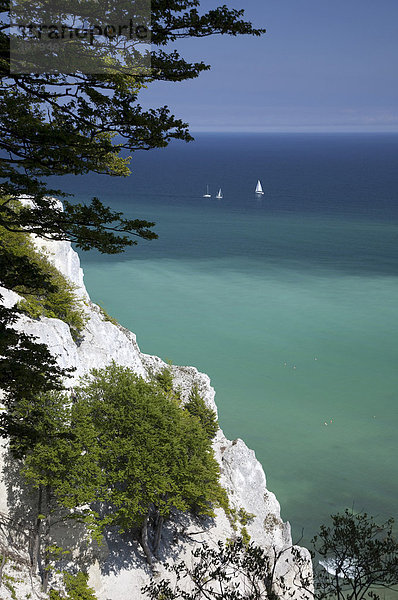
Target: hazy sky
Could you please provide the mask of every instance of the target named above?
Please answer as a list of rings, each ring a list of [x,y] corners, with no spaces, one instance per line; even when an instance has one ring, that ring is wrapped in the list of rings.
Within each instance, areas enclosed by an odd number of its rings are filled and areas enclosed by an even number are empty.
[[[178,48],[185,57],[210,63],[213,69],[195,80],[177,84],[153,84],[145,94],[145,104],[154,106],[168,104],[175,114],[189,122],[193,131],[295,131],[398,131],[398,0],[252,0],[216,1],[205,0],[200,4],[206,9],[222,3],[234,8],[245,8],[247,18],[257,26],[266,28],[268,33],[261,38],[217,36],[209,39],[190,40],[180,44]]]

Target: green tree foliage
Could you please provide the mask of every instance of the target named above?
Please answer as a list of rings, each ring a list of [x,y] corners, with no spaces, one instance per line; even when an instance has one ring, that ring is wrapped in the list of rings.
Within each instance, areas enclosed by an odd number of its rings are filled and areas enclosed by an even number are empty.
[[[322,561],[323,569],[314,564],[315,572],[316,598],[322,599],[333,598],[340,600],[363,600],[367,598],[380,599],[380,589],[394,590],[397,596],[398,576],[398,542],[393,534],[393,518],[381,523],[365,513],[359,514],[347,510],[343,513],[337,514],[331,516],[332,526],[321,526],[319,534],[313,539],[314,556]]]
[[[23,398],[9,410],[9,416],[16,423],[20,423],[20,429],[13,434],[10,433],[10,448],[15,457],[20,458],[24,457],[35,448],[38,443],[47,444],[51,445],[56,438],[63,437],[67,438],[68,424],[67,425],[68,413],[66,402],[66,398],[62,392],[56,392],[54,391],[41,394],[32,400],[29,398]]]
[[[11,451],[21,462],[21,474],[24,480],[37,490],[35,511],[36,517],[35,521],[30,527],[31,536],[29,549],[33,573],[39,572],[45,590],[49,582],[51,566],[54,561],[54,551],[51,535],[54,518],[58,521],[76,519],[89,525],[93,522],[95,517],[92,510],[78,508],[87,503],[106,500],[104,470],[98,459],[98,434],[80,406],[75,406],[64,392],[51,391],[31,399],[25,398],[14,404],[7,417],[11,420],[9,430]]]
[[[164,368],[159,372],[155,374],[155,379],[159,384],[162,389],[167,393],[173,393],[173,378],[170,366]]]
[[[12,410],[13,404],[24,398],[33,398],[46,391],[59,389],[63,387],[62,377],[66,377],[70,374],[70,370],[59,368],[55,359],[50,353],[46,345],[37,343],[35,337],[16,331],[13,326],[21,313],[19,309],[6,307],[0,304],[0,380],[2,390],[6,392],[6,396],[3,400],[9,410]],[[7,437],[10,433],[8,429],[4,427],[5,414],[0,414],[0,435]]]
[[[200,14],[200,0],[152,0],[151,7],[152,70],[150,74],[136,75],[111,72],[99,75],[82,73],[9,74],[9,29],[5,4],[0,32],[0,90],[2,109],[0,118],[1,140],[0,176],[3,181],[1,188],[4,198],[0,204],[0,222],[6,216],[9,225],[18,231],[23,227],[29,231],[62,239],[73,239],[79,247],[86,249],[93,247],[106,252],[117,252],[134,242],[130,235],[151,239],[156,236],[150,230],[153,224],[139,220],[125,220],[121,214],[104,207],[98,199],[94,199],[90,206],[65,202],[65,209],[62,213],[48,196],[61,191],[48,188],[43,178],[49,175],[78,174],[92,172],[121,176],[129,175],[125,153],[167,146],[171,139],[192,140],[185,123],[171,115],[167,107],[144,110],[137,101],[142,87],[159,80],[173,82],[194,78],[210,67],[202,62],[187,63],[175,50],[167,51],[167,44],[178,39],[224,34],[235,35],[241,34],[260,35],[264,30],[256,29],[242,18],[244,12],[222,6]],[[14,197],[22,193],[34,196],[36,211],[26,207],[20,214],[14,213],[6,199],[7,194]],[[108,15],[117,4],[122,16],[130,17],[131,4],[119,1],[107,5]],[[90,8],[86,7],[85,15],[90,15]]]
[[[23,421],[19,414],[20,402],[35,402],[36,397],[51,390],[60,390],[63,386],[62,379],[70,375],[71,369],[61,369],[45,344],[38,344],[35,337],[17,331],[14,326],[22,313],[24,307],[7,307],[1,304],[2,297],[0,293],[0,386],[6,394],[3,402],[8,410],[0,413],[0,436],[12,438],[12,444],[20,436],[20,445],[24,446],[32,432],[31,425]],[[53,301],[51,306],[54,315],[68,318],[71,324],[78,330],[84,321],[79,309],[74,309],[74,298],[68,285],[52,268],[33,251],[30,243],[24,235],[15,239],[4,229],[0,228],[0,281],[5,287],[17,289],[30,300],[27,307],[33,302],[36,312],[40,303],[35,304],[33,299],[44,299],[47,306],[49,296]],[[63,305],[60,310],[56,304],[60,295],[63,299]]]
[[[283,552],[270,556],[261,548],[252,544],[247,544],[241,539],[224,544],[220,541],[217,548],[210,548],[206,543],[192,553],[192,560],[187,564],[183,562],[167,566],[173,575],[172,579],[154,580],[141,591],[152,600],[197,600],[201,599],[214,600],[276,600],[277,596],[274,590],[275,580],[275,567]]]
[[[67,594],[66,596],[55,590],[50,590],[50,600],[97,600],[94,590],[88,586],[88,575],[80,571],[75,575],[65,572],[63,577],[65,588]]]
[[[11,444],[14,454],[21,456],[27,447],[37,436],[30,418],[22,418],[21,413],[34,403],[37,396],[51,389],[62,388],[61,375],[66,376],[70,371],[60,369],[44,344],[37,344],[32,336],[16,332],[11,326],[23,312],[36,319],[42,315],[61,319],[69,325],[72,336],[77,339],[85,323],[85,315],[83,305],[76,296],[74,287],[49,261],[45,254],[36,249],[27,233],[15,233],[0,225],[0,277],[3,284],[17,292],[23,299],[13,308],[0,307],[0,354],[3,358],[0,362],[0,379],[2,388],[7,392],[5,403],[8,410],[0,415],[0,435],[11,438]],[[20,203],[14,202],[15,210],[20,210]],[[38,404],[36,410],[39,414],[41,409]]]
[[[95,500],[102,501],[104,496],[105,475],[99,461],[99,449],[98,432],[88,417],[85,407],[77,403],[71,403],[70,399],[62,392],[51,392],[37,398],[34,403],[20,402],[19,413],[24,424],[31,424],[32,439],[29,448],[24,447],[24,462],[22,473],[25,479],[36,487],[42,486],[51,489],[51,493],[66,507],[72,509]],[[17,439],[14,446],[20,441]]]
[[[179,39],[220,34],[236,35],[245,34],[257,36],[264,32],[243,20],[243,12],[223,6],[202,13],[199,0],[151,0],[152,70],[150,74],[137,76],[116,72],[98,75],[81,73],[10,74],[10,32],[7,0],[0,5],[0,225],[15,233],[28,232],[47,238],[72,241],[83,250],[96,249],[100,252],[112,254],[121,252],[139,238],[151,240],[157,237],[153,229],[154,223],[140,219],[126,219],[123,214],[107,207],[96,197],[86,204],[69,201],[61,190],[51,188],[46,177],[53,175],[99,173],[115,176],[129,175],[127,154],[140,150],[164,147],[173,139],[191,141],[187,125],[172,115],[166,106],[144,110],[138,102],[140,90],[154,81],[177,82],[196,77],[210,67],[202,62],[188,62],[174,50],[169,50],[167,45]],[[31,337],[21,334],[12,326],[18,316],[17,310],[3,307],[0,313],[0,384],[10,396],[19,394],[31,367],[34,375],[28,385],[38,393],[46,387],[57,386],[65,373],[57,367],[50,354]],[[13,276],[3,276],[0,270],[0,284],[12,289],[19,284],[40,290],[44,284],[43,273],[34,268],[29,271],[29,264],[0,246],[1,262],[11,259]],[[24,193],[32,199],[32,203],[16,211],[13,199]],[[131,3],[118,1],[124,16],[130,17]],[[63,197],[64,211],[60,208],[52,196]],[[112,2],[94,5],[113,9]],[[90,3],[85,3],[88,16]]]
[[[30,282],[21,281],[23,278],[14,273],[16,279],[12,289],[24,298],[18,305],[19,310],[33,318],[37,318],[41,316],[59,318],[68,324],[73,337],[77,338],[85,323],[84,310],[75,293],[75,286],[64,277],[50,262],[45,254],[35,248],[28,234],[24,233],[16,233],[0,226],[0,244],[3,251],[1,265],[4,269],[10,271],[2,276],[8,279],[15,269],[15,265],[20,265],[28,271],[33,279],[32,272],[39,275],[33,282],[43,282],[42,287],[38,287],[40,283],[32,289]]]
[[[213,516],[213,507],[223,501],[225,493],[219,483],[219,468],[214,456],[209,439],[199,422],[181,407],[179,397],[167,392],[155,381],[147,381],[136,375],[129,369],[113,364],[105,369],[93,371],[91,377],[76,390],[72,402],[60,393],[42,396],[33,404],[21,404],[19,408],[22,423],[32,422],[38,436],[33,440],[30,429],[27,438],[30,445],[18,446],[18,437],[15,442],[15,450],[25,457],[22,471],[25,479],[38,489],[49,490],[58,503],[71,510],[85,504],[106,503],[110,508],[99,516],[92,511],[87,519],[97,532],[107,525],[117,525],[121,531],[140,530],[140,541],[150,563],[158,550],[164,521],[175,510]],[[42,501],[40,511],[46,516]],[[79,509],[75,515],[83,519]]]
[[[198,386],[194,384],[191,391],[188,402],[186,403],[184,407],[190,415],[198,419],[201,425],[205,431],[209,439],[212,440],[215,436],[219,428],[216,413],[207,406],[203,398],[199,393]]]
[[[64,574],[64,582],[67,594],[67,600],[97,600],[93,589],[88,586],[88,574],[80,572],[74,575],[67,573]]]
[[[383,589],[383,597],[396,598],[398,593],[398,542],[393,534],[393,518],[381,524],[366,514],[356,514],[347,510],[343,513],[331,516],[332,526],[321,525],[320,532],[313,540],[313,578],[308,566],[307,557],[302,554],[299,547],[294,546],[278,551],[274,548],[265,550],[241,538],[234,542],[224,544],[220,542],[216,550],[204,545],[193,552],[193,560],[167,566],[173,575],[170,579],[154,580],[142,590],[152,600],[241,600],[245,599],[256,600],[265,599],[276,600],[278,596],[295,598],[297,594],[308,600],[363,600],[367,599],[379,600]],[[283,576],[276,580],[276,568],[286,551],[290,551],[294,557],[296,570],[295,589],[288,588]]]
[[[222,495],[222,490],[218,482],[219,468],[208,439],[200,424],[181,407],[179,398],[154,381],[146,381],[128,369],[114,364],[105,369],[94,371],[90,381],[77,390],[76,402],[84,407],[101,439],[100,462],[106,470],[106,484],[110,492],[110,502],[114,506],[112,520],[125,530],[139,526],[141,530],[141,541],[149,559],[151,550],[148,540],[148,521],[153,515],[160,525],[154,535],[152,548],[155,553],[159,544],[163,521],[173,510],[194,511],[200,514],[213,515],[212,505],[218,503]]]

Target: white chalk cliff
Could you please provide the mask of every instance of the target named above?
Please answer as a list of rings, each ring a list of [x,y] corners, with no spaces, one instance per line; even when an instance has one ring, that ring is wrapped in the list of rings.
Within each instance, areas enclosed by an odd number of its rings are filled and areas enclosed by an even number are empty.
[[[155,372],[165,366],[160,358],[141,353],[137,344],[135,335],[121,326],[113,324],[105,319],[100,308],[91,302],[83,282],[83,275],[78,256],[67,242],[44,241],[37,238],[36,244],[45,249],[54,265],[77,286],[77,294],[85,300],[88,319],[81,341],[75,343],[71,336],[68,325],[58,319],[46,318],[36,320],[23,316],[15,327],[35,336],[47,345],[62,367],[75,367],[74,382],[91,369],[107,366],[113,359],[116,363],[132,368],[137,374],[147,377],[150,370]],[[278,564],[276,572],[278,577],[283,576],[291,591],[296,590],[295,599],[304,598],[294,581],[297,569],[291,548],[292,542],[289,524],[280,519],[280,506],[274,494],[267,489],[265,474],[253,451],[248,448],[242,440],[227,440],[220,429],[214,443],[215,453],[221,468],[221,481],[228,493],[231,506],[255,515],[254,519],[245,526],[253,542],[272,552],[286,550]],[[150,574],[139,545],[125,536],[108,536],[100,548],[92,554],[91,564],[86,563],[90,576],[90,584],[95,590],[99,600],[137,600],[142,597],[141,587],[149,581]],[[237,535],[223,511],[219,509],[214,520],[206,525],[181,515],[169,522],[165,528],[160,555],[163,560],[191,560],[191,552],[203,540],[212,545]],[[172,371],[175,383],[181,388],[183,397],[187,397],[193,384],[197,384],[208,405],[217,411],[214,399],[215,393],[208,376],[199,372],[193,367],[172,366]],[[0,485],[0,512],[10,514],[12,500],[9,487],[4,480]],[[0,288],[4,303],[10,306],[18,300],[18,294]],[[309,560],[309,553],[304,549],[300,549],[301,554]],[[62,533],[64,542],[68,535],[65,529]],[[25,593],[31,584],[25,583]],[[161,560],[158,569],[162,575]],[[32,584],[38,590],[37,582]],[[5,589],[4,600],[8,593]]]

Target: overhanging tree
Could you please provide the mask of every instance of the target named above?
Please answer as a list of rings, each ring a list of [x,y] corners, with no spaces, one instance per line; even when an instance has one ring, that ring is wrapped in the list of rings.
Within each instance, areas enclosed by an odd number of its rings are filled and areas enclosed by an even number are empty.
[[[278,600],[278,596],[275,590],[277,581],[275,572],[278,561],[283,560],[283,556],[287,549],[268,553],[262,548],[253,544],[245,544],[242,538],[224,543],[220,541],[218,547],[212,548],[205,543],[192,552],[192,558],[188,563],[180,562],[165,566],[173,575],[171,579],[154,580],[142,589],[144,596],[152,600]],[[289,590],[290,595],[294,599],[294,590]]]
[[[164,51],[168,43],[188,37],[205,37],[216,34],[236,35],[240,34],[261,35],[263,31],[242,20],[243,12],[222,6],[200,15],[198,9],[200,5],[199,0],[153,0],[151,4],[152,54],[152,67],[150,75],[131,75],[123,73],[113,73],[97,75],[81,73],[67,74],[9,74],[9,39],[6,18],[0,32],[2,77],[0,87],[2,109],[0,119],[0,170],[2,198],[0,209],[0,222],[5,218],[6,226],[16,228],[23,227],[40,235],[73,240],[83,249],[95,248],[104,252],[119,252],[127,245],[135,243],[130,235],[152,239],[151,223],[123,219],[122,215],[106,208],[97,200],[88,207],[69,203],[66,199],[63,213],[47,196],[61,191],[49,188],[42,178],[49,175],[80,174],[91,172],[120,176],[129,175],[128,160],[120,153],[163,147],[172,139],[191,140],[187,124],[171,115],[167,107],[145,110],[137,103],[140,89],[154,81],[176,82],[196,77],[210,67],[202,62],[188,63],[175,51]],[[28,194],[34,197],[36,211],[29,207],[17,214],[10,208],[8,196]],[[127,17],[129,8],[128,1],[124,10]]]
[[[381,596],[394,598],[398,597],[398,541],[394,534],[394,518],[383,522],[365,513],[359,513],[346,509],[344,513],[331,514],[331,525],[321,525],[319,532],[312,540],[313,577],[309,576],[304,558],[297,547],[291,548],[298,572],[295,582],[307,600],[380,600]]]
[[[321,600],[331,598],[354,600],[363,600],[368,597],[376,600],[380,599],[380,591],[390,590],[394,595],[398,595],[398,542],[394,536],[393,529],[394,520],[390,519],[384,522],[380,522],[365,513],[357,513],[347,510],[343,513],[332,515],[332,526],[321,525],[319,534],[314,538],[313,543],[316,557],[321,557],[321,563],[322,569],[315,567],[316,597]]]
[[[31,497],[24,527],[29,533],[29,551],[32,573],[40,575],[45,592],[49,581],[52,560],[57,559],[56,545],[53,539],[53,529],[56,524],[77,520],[90,526],[94,521],[94,513],[87,507],[83,509],[82,506],[92,502],[100,503],[107,499],[104,466],[98,463],[99,447],[98,433],[83,406],[73,404],[66,393],[58,391],[52,391],[29,398],[24,398],[14,405],[10,415],[12,427],[9,427],[10,447],[11,453],[18,461],[18,466],[23,480],[36,490],[36,495]],[[94,532],[99,528],[93,527]]]
[[[33,402],[20,402],[19,412],[25,423],[36,425],[36,437],[28,447],[21,445],[17,436],[12,448],[24,456],[22,472],[26,480],[38,489],[38,517],[34,532],[32,563],[36,570],[40,553],[41,540],[44,535],[44,547],[49,546],[53,510],[64,506],[66,518],[81,518],[90,526],[93,533],[99,534],[105,526],[113,525],[122,530],[137,534],[149,564],[153,562],[160,544],[163,524],[173,511],[191,512],[198,515],[213,515],[213,506],[225,503],[225,492],[219,483],[219,465],[215,459],[208,435],[197,419],[184,410],[178,397],[164,390],[156,380],[146,381],[128,369],[113,364],[106,368],[94,371],[81,387],[76,389],[72,401],[60,393],[42,395]],[[94,504],[101,507],[98,511],[88,510],[82,515],[80,506]],[[42,569],[43,581],[48,570]]]
[[[211,441],[215,437],[219,428],[215,411],[208,407],[199,392],[198,386],[194,384],[191,389],[188,401],[184,406],[185,410],[187,410],[189,414],[198,419]]]
[[[48,74],[10,74],[10,36],[7,1],[1,2],[0,38],[0,225],[14,232],[25,231],[44,237],[61,240],[71,239],[82,250],[96,249],[109,254],[121,252],[128,246],[136,243],[136,238],[155,239],[154,222],[138,219],[125,219],[121,213],[104,206],[97,197],[88,205],[68,201],[65,194],[47,184],[45,178],[53,175],[99,173],[123,177],[129,174],[127,153],[166,146],[172,139],[191,141],[187,124],[172,115],[166,106],[145,111],[138,102],[140,89],[154,81],[177,82],[194,78],[210,67],[202,62],[188,62],[175,51],[166,49],[168,44],[188,37],[205,37],[216,34],[238,35],[245,34],[260,36],[264,31],[243,20],[243,12],[222,6],[200,15],[200,0],[152,0],[152,69],[150,75],[134,75],[114,72],[98,75],[79,72]],[[28,380],[31,352],[37,365],[41,360],[42,370],[36,374],[58,382],[62,374],[45,348],[36,344],[32,337],[19,335],[12,325],[19,315],[12,309],[4,308],[1,315],[0,332],[2,339],[0,354],[6,361],[0,369],[0,384],[8,378],[12,393],[17,393],[17,379]],[[33,203],[16,210],[12,199],[22,194],[29,195]],[[0,285],[11,286],[11,278],[0,276]],[[19,283],[27,275],[25,268],[15,274]],[[60,208],[51,196],[63,197],[64,209]],[[42,273],[36,271],[36,285],[32,280],[31,285],[41,286]],[[6,251],[0,239],[0,255]],[[129,5],[127,1],[123,7],[128,15]]]
[[[156,380],[148,382],[136,375],[129,369],[113,364],[105,369],[93,371],[91,380],[76,390],[75,403],[84,409],[100,440],[99,463],[105,475],[112,512],[105,517],[106,523],[113,522],[124,530],[139,529],[141,545],[150,564],[159,547],[163,524],[173,510],[189,511],[204,515],[213,515],[213,506],[225,502],[225,493],[219,483],[219,466],[214,457],[211,443],[205,430],[196,418],[183,409],[177,395],[164,389]],[[153,522],[153,535],[149,534],[149,523]]]
[[[204,598],[208,600],[275,599],[279,597],[302,598],[306,600],[378,600],[382,597],[392,599],[398,597],[398,543],[393,531],[393,518],[381,523],[365,513],[359,514],[347,510],[343,513],[331,515],[331,526],[321,525],[319,534],[313,538],[313,575],[310,570],[307,556],[296,545],[266,554],[263,549],[253,544],[245,545],[241,539],[224,545],[220,541],[218,549],[211,549],[205,545],[193,551],[193,560],[168,565],[174,577],[154,580],[142,590],[152,600],[196,600]],[[276,566],[285,560],[284,555],[289,550],[294,558],[295,575],[293,580],[294,588],[282,577],[276,577]]]

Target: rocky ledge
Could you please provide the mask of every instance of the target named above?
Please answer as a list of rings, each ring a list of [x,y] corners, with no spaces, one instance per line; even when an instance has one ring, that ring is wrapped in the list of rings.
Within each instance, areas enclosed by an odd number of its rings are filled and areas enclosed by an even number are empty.
[[[80,340],[75,343],[66,324],[58,319],[42,318],[36,321],[23,316],[17,324],[17,328],[35,336],[47,345],[62,367],[72,367],[76,369],[71,385],[91,369],[104,367],[112,361],[131,368],[138,374],[147,377],[150,372],[155,372],[166,366],[160,358],[141,353],[134,334],[121,326],[108,321],[100,307],[91,302],[83,282],[83,274],[77,254],[68,242],[44,241],[36,238],[36,245],[45,250],[53,264],[76,285],[78,294],[84,303],[88,319]],[[297,566],[295,557],[297,550],[305,560],[310,573],[310,558],[307,550],[292,546],[290,525],[281,521],[279,504],[274,494],[267,489],[265,474],[253,451],[248,448],[242,440],[227,440],[220,429],[214,443],[215,453],[221,469],[221,481],[228,493],[231,506],[238,511],[242,509],[255,517],[245,526],[253,542],[262,547],[271,555],[283,553],[283,559],[278,562],[276,569],[277,580],[283,577],[286,585],[298,600],[305,597],[296,585]],[[151,575],[139,546],[130,539],[115,535],[108,536],[100,548],[90,552],[75,550],[74,560],[83,559],[90,575],[90,584],[95,590],[99,600],[137,600],[142,597],[141,587],[148,582]],[[161,576],[163,572],[162,560],[191,560],[192,550],[204,541],[212,546],[239,533],[234,530],[223,510],[218,509],[215,517],[206,524],[178,515],[167,524],[157,570]],[[174,380],[181,390],[183,398],[187,398],[192,387],[195,383],[209,406],[216,411],[215,394],[208,376],[199,372],[193,367],[171,366]],[[0,490],[0,509],[4,515],[11,515],[15,509],[13,505],[13,488],[4,476]],[[1,293],[7,305],[12,305],[19,299],[16,293],[2,289]],[[63,540],[72,544],[76,531],[63,530],[59,532]],[[3,449],[3,460],[7,451]]]

